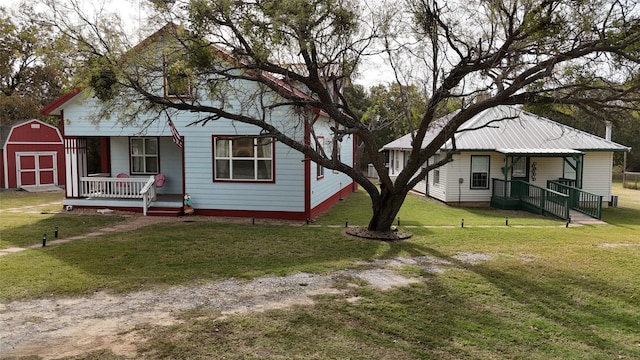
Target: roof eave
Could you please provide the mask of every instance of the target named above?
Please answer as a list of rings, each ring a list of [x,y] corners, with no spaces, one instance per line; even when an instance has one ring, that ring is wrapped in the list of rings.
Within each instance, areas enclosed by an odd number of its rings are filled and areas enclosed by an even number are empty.
[[[56,112],[59,108],[69,101],[82,91],[82,88],[74,88],[72,91],[59,97],[41,109],[40,113],[44,115],[57,116],[61,114]]]

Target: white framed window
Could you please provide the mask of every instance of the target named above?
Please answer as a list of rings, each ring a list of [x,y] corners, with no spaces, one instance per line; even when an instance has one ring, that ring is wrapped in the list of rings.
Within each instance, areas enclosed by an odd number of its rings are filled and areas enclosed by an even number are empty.
[[[439,168],[435,168],[433,171],[433,185],[439,185],[440,181],[440,170]],[[440,161],[440,155],[438,154],[434,154],[432,158],[433,160],[433,164],[435,164]]]
[[[214,155],[214,181],[260,182],[271,182],[275,181],[274,172],[274,139],[270,138],[262,138],[247,136],[242,136],[238,137],[213,137]]]
[[[489,175],[490,157],[487,155],[476,155],[471,157],[471,189],[489,189]]]
[[[159,171],[159,153],[158,138],[152,137],[138,137],[136,138],[130,138],[130,154],[131,174],[157,174]]]
[[[326,151],[325,148],[324,137],[318,135],[317,140],[317,151],[320,152],[321,150]],[[316,163],[317,167],[317,179],[320,179],[324,177],[324,172],[325,168],[321,165]]]

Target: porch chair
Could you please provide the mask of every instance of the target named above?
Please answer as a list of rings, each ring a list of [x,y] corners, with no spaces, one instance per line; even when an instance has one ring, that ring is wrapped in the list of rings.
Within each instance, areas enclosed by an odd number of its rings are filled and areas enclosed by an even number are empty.
[[[156,187],[159,188],[163,187],[164,184],[166,180],[166,176],[162,173],[158,173],[155,177]]]
[[[125,182],[116,182],[118,193],[126,193],[128,188],[128,184]],[[120,173],[116,175],[116,178],[129,178],[129,175],[125,173]]]

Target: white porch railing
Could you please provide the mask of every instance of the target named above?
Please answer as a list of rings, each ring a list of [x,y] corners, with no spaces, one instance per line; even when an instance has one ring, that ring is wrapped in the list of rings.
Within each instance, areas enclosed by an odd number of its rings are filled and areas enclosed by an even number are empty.
[[[147,211],[152,201],[155,201],[156,197],[156,192],[155,177],[151,175],[149,179],[140,192],[143,197],[143,213],[145,217],[147,215]]]
[[[148,178],[123,178],[101,177],[81,177],[80,182],[80,196],[90,198],[134,199],[141,199],[143,203],[142,206],[144,215],[146,215],[150,203],[156,199],[155,176],[151,176]]]

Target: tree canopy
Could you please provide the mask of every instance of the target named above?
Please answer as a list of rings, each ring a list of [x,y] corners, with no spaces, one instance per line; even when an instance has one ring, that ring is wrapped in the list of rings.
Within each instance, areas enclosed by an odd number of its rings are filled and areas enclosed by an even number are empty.
[[[638,108],[640,37],[639,6],[635,0],[504,0],[452,1],[428,0],[384,1],[372,4],[353,0],[192,0],[154,3],[155,18],[180,24],[173,33],[185,56],[173,70],[190,78],[198,88],[205,88],[218,100],[213,107],[196,97],[185,97],[178,101],[169,101],[150,90],[147,78],[155,66],[138,58],[136,68],[119,66],[124,56],[131,60],[134,56],[122,48],[127,36],[103,21],[81,18],[78,24],[58,20],[78,18],[61,13],[72,8],[50,7],[57,13],[50,21],[80,44],[93,67],[92,73],[105,75],[94,79],[110,80],[104,101],[113,104],[116,98],[137,99],[142,106],[130,109],[130,115],[168,110],[193,111],[202,114],[201,125],[222,118],[252,124],[321,165],[348,174],[371,196],[373,213],[369,229],[388,231],[408,192],[429,171],[452,160],[453,149],[441,155],[439,162],[422,166],[449,139],[464,122],[485,109],[504,104],[546,104],[580,106],[595,113]],[[329,115],[337,125],[333,129],[335,138],[356,135],[380,177],[380,188],[350,164],[343,164],[335,154],[317,152],[313,145],[288,136],[285,130],[265,120],[265,114],[282,107],[319,110]],[[368,58],[385,57],[394,75],[389,93],[394,93],[399,103],[378,103],[385,108],[362,112],[357,100],[345,92],[350,79],[355,78]],[[387,117],[381,121],[394,121],[394,127],[412,131],[415,144],[403,171],[392,182],[378,149],[383,145],[377,133],[385,127],[370,126],[373,114]],[[237,80],[249,81],[257,84],[252,105],[229,107],[224,98],[230,89],[226,84]],[[448,108],[460,109],[427,146],[419,147],[431,124]],[[274,78],[303,90],[304,94],[294,91],[284,91],[274,83]],[[278,96],[264,96],[266,88]],[[234,61],[219,61],[225,54]],[[100,81],[91,84],[100,92]],[[300,123],[310,120],[300,116]]]
[[[0,122],[7,123],[16,120],[28,119],[41,117],[39,112],[42,107],[57,97],[70,80],[68,72],[72,67],[65,61],[70,60],[65,56],[61,56],[61,39],[56,37],[51,27],[42,26],[31,19],[25,13],[17,13],[0,7]]]

